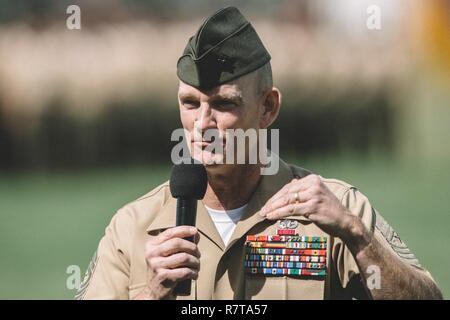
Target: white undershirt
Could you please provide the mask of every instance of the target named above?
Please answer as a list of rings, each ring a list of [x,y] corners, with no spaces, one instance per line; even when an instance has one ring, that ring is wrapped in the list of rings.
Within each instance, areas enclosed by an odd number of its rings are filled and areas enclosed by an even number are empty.
[[[234,230],[238,222],[241,218],[245,211],[247,204],[239,208],[234,209],[230,210],[218,210],[212,209],[206,206],[205,206],[219,233],[225,245],[227,245]]]

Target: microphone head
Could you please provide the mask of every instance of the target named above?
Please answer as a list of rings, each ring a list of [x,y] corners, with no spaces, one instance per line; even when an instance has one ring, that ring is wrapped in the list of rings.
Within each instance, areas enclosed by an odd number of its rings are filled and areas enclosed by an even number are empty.
[[[173,166],[170,179],[170,190],[173,198],[189,198],[198,200],[203,199],[206,191],[207,185],[207,175],[205,167],[201,164],[197,163],[189,164],[185,164],[181,163]]]

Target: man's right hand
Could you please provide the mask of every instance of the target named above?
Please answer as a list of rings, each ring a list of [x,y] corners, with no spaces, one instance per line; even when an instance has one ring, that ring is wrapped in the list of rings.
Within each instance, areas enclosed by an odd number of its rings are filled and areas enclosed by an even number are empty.
[[[145,253],[148,269],[148,277],[147,286],[136,299],[140,299],[149,300],[147,299],[157,300],[169,298],[176,284],[180,281],[187,279],[197,279],[200,266],[200,253],[196,244],[184,239],[188,237],[196,237],[198,233],[196,227],[186,226],[178,226],[166,230],[158,235],[150,237],[146,244]]]

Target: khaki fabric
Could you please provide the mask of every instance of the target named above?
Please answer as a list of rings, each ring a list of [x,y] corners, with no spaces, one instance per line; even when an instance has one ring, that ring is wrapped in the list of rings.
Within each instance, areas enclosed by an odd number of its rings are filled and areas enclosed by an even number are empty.
[[[267,200],[295,177],[303,177],[309,174],[305,169],[287,164],[280,160],[280,167],[278,173],[272,176],[263,176],[232,236],[227,246],[225,246],[202,202],[198,202],[196,225],[200,234],[198,245],[201,255],[200,261],[201,265],[198,280],[192,282],[191,296],[173,297],[177,299],[336,299],[369,298],[360,280],[360,271],[352,255],[340,239],[329,236],[306,218],[298,216],[287,217],[298,221],[297,233],[301,235],[320,236],[328,236],[327,259],[327,277],[306,279],[300,277],[252,275],[244,274],[244,244],[246,235],[276,235],[277,221],[269,221],[257,213]],[[118,211],[109,224],[87,271],[85,278],[77,295],[76,299],[133,299],[146,287],[147,269],[144,253],[145,243],[149,236],[158,234],[167,228],[174,227],[176,219],[176,199],[171,198],[168,181],[137,200],[128,204]],[[366,197],[354,187],[344,182],[333,179],[324,179],[324,183],[353,214],[360,217],[368,229],[373,231],[383,245],[397,254],[405,262],[425,271],[418,263],[415,257],[388,224],[373,208]]]

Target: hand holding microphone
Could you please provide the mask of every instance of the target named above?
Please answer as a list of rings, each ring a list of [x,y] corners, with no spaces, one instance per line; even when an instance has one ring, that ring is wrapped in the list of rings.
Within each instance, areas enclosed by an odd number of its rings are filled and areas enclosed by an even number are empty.
[[[198,232],[195,227],[197,200],[202,199],[206,191],[207,183],[206,169],[200,164],[180,164],[173,167],[170,180],[170,188],[172,196],[177,199],[176,227],[168,229],[156,236],[150,238],[145,247],[147,265],[150,270],[146,295],[153,299],[163,299],[168,297],[172,292],[177,295],[189,295],[191,290],[191,279],[197,279],[200,266],[200,253],[196,245],[193,241]]]

